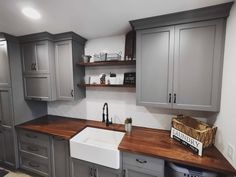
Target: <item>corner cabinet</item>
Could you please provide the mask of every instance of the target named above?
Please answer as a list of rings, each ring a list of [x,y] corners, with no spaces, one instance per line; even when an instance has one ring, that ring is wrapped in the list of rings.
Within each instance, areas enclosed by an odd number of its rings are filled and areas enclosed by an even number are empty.
[[[82,67],[78,68],[77,63],[82,61],[79,60],[84,52],[84,44],[73,40],[60,40],[56,42],[55,43],[55,62],[56,70],[57,96],[57,100],[75,100],[80,99],[85,97],[85,88],[79,88],[77,85],[83,81],[85,73],[85,69]]]
[[[219,111],[221,90],[221,86],[223,62],[223,55],[225,28],[225,19],[220,19],[201,22],[188,23],[181,25],[143,30],[138,30],[137,35],[137,102],[139,105],[150,106],[154,106],[164,108],[185,109],[207,111]]]

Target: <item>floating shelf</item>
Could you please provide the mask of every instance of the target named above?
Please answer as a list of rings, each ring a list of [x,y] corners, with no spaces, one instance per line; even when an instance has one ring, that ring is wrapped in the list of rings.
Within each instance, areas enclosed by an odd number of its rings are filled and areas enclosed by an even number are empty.
[[[135,88],[135,85],[128,84],[118,85],[112,85],[98,84],[78,84],[79,87],[116,87],[131,88]]]
[[[80,66],[110,66],[125,65],[136,65],[136,61],[134,60],[131,60],[127,61],[110,61],[96,62],[85,63],[83,62],[77,64]]]

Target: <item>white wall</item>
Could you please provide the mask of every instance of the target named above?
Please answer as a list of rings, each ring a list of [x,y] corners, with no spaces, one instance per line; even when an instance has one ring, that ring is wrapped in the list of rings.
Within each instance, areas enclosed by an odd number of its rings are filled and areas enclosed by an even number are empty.
[[[222,87],[221,110],[216,119],[215,125],[218,126],[218,130],[217,134],[216,145],[221,152],[227,157],[227,147],[228,143],[234,146],[234,160],[227,159],[234,165],[235,169],[236,167],[236,130],[236,5],[235,3],[231,11],[230,17],[228,18],[226,31],[225,52],[224,59],[223,80]]]
[[[48,114],[58,115],[76,118],[80,118],[96,120],[100,121],[102,118],[102,108],[104,103],[108,101],[109,107],[109,113],[110,115],[116,123],[124,123],[125,117],[132,117],[135,125],[154,128],[164,129],[168,129],[170,128],[172,116],[181,113],[198,117],[208,117],[210,114],[199,112],[191,112],[174,110],[170,110],[151,108],[136,106],[136,100],[135,89],[129,88],[130,89],[124,88],[90,88],[86,90],[86,98],[80,101],[68,102],[53,102],[48,104]],[[122,51],[124,55],[125,37],[123,34],[122,36],[115,36],[107,38],[96,39],[88,41],[85,48],[85,53],[92,55],[103,51],[110,52],[117,52]],[[94,75],[102,73],[108,73],[111,71],[117,73],[122,73],[130,71],[135,71],[135,67],[130,67],[124,66],[120,67],[115,66],[111,67],[90,67],[86,68],[86,75]]]

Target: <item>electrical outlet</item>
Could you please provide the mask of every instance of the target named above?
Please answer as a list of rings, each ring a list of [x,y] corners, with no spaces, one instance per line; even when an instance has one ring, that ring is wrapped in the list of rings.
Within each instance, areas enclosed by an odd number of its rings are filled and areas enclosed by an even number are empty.
[[[230,144],[228,144],[227,150],[227,154],[228,158],[230,158],[233,162],[234,158],[234,147]]]

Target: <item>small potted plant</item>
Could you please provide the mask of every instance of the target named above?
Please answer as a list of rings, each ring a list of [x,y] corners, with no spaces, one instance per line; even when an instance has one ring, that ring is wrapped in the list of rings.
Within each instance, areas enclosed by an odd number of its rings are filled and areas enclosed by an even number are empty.
[[[129,134],[131,134],[132,128],[132,118],[126,118],[125,123],[125,131]]]

